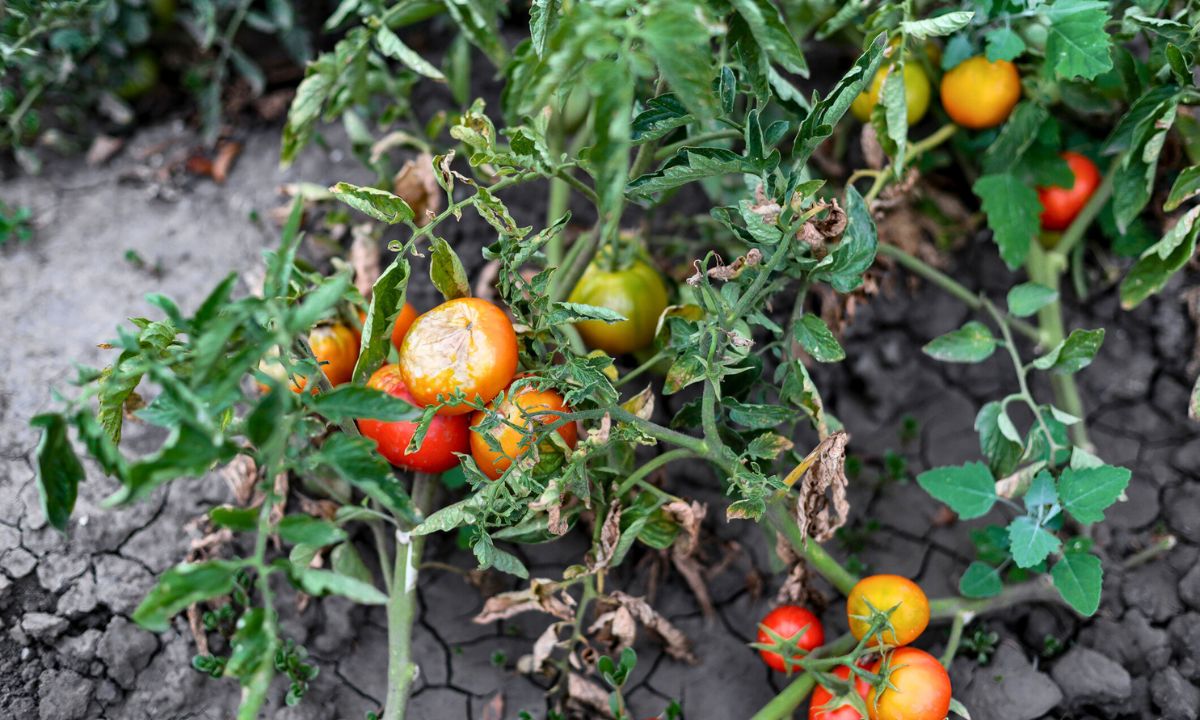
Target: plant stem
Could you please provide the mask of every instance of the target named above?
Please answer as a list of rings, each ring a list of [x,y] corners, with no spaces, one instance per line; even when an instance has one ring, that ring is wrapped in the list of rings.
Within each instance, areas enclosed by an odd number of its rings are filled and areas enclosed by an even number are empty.
[[[750,720],[778,720],[784,718],[791,718],[793,712],[808,696],[817,684],[815,678],[810,672],[802,672],[784,689],[754,715]],[[813,651],[811,657],[834,656],[843,655],[853,650],[856,644],[855,638],[848,633]]]
[[[651,369],[669,354],[665,349],[654,354],[651,358],[620,378],[614,385],[614,387],[620,387],[630,382]]]
[[[940,659],[941,664],[948,670],[951,665],[960,645],[965,624],[973,618],[973,613],[965,611],[960,611],[954,615],[950,632],[946,647]]]
[[[1177,544],[1177,538],[1173,535],[1166,535],[1155,543],[1131,555],[1118,565],[1123,570],[1128,570],[1145,563],[1174,548]]]
[[[1029,388],[1027,378],[1028,368],[1022,363],[1016,347],[1008,324],[997,308],[990,301],[984,300],[984,306],[998,326],[1003,336],[1004,344],[1014,366],[1019,386],[1019,392],[1015,395],[1026,404],[1034,416],[1045,437],[1048,453],[1048,463],[1052,468],[1055,464],[1054,457],[1057,446],[1052,433],[1044,418],[1040,408]]]
[[[417,673],[417,667],[413,661],[411,643],[412,629],[416,614],[416,597],[418,573],[425,536],[397,530],[393,583],[387,605],[389,658],[387,675],[388,683],[383,720],[403,720],[411,687]],[[418,512],[424,514],[430,509],[437,481],[437,476],[418,474],[414,477],[412,493],[413,503]]]
[[[635,485],[661,467],[675,460],[695,457],[695,453],[690,450],[682,448],[678,448],[658,455],[641,466],[622,482],[617,491],[617,496],[621,497],[631,490]]]
[[[739,138],[744,133],[735,129],[724,129],[695,135],[663,147],[654,153],[654,160],[661,161],[668,159],[681,149],[685,147],[699,146],[703,143],[718,140]]]
[[[952,619],[960,613],[969,613],[968,617],[964,618],[964,622],[968,622],[974,616],[1030,602],[1062,603],[1061,597],[1054,588],[1048,575],[1016,585],[1007,586],[999,595],[988,598],[936,598],[930,600],[930,612],[931,620],[941,620]]]
[[[977,294],[968,289],[943,272],[896,246],[884,243],[879,243],[876,254],[890,257],[910,271],[924,278],[958,299],[973,310],[981,312],[985,310],[983,299]],[[1042,338],[1037,328],[1021,319],[1005,315],[1005,320],[1011,328],[1034,341],[1040,342]]]
[[[818,543],[803,536],[786,506],[790,494],[785,494],[768,504],[767,514],[770,524],[779,532],[783,533],[796,552],[801,554],[810,565],[844,595],[847,595],[860,579],[847,570]]]
[[[911,163],[926,152],[942,144],[951,138],[958,131],[958,126],[953,123],[947,123],[930,135],[911,145],[907,157],[906,164]],[[876,199],[886,185],[889,179],[895,175],[890,164],[885,170],[879,172],[864,198],[864,200],[868,206]]]

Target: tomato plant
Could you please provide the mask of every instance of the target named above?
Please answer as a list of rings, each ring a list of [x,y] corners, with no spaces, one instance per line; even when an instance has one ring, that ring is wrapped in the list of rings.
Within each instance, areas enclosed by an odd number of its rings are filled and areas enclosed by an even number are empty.
[[[343,3],[328,27],[340,28],[297,86],[280,147],[284,164],[296,159],[331,120],[343,122],[370,181],[301,188],[277,249],[267,254],[262,293],[235,299],[231,275],[189,316],[165,296],[150,296],[160,319],[136,318],[120,331],[109,367],[81,372],[79,394],[35,419],[42,504],[51,526],[66,530],[83,473],[71,436],[119,486],[113,505],[144,499],[162,484],[232,462],[260,492],[261,505],[212,509],[210,524],[257,540],[168,570],[133,617],[156,631],[193,603],[232,608],[239,631],[196,666],[243,683],[242,718],[257,716],[277,670],[303,688],[311,671],[269,659],[295,651],[278,620],[272,583],[387,607],[389,656],[384,718],[403,718],[415,675],[411,636],[425,537],[445,532],[471,551],[476,570],[511,574],[520,585],[485,599],[479,623],[535,611],[551,618],[522,671],[552,677],[555,709],[630,717],[624,690],[635,663],[634,634],[651,630],[672,660],[694,660],[691,640],[649,601],[619,588],[629,558],[667,558],[703,592],[704,517],[760,523],[778,562],[781,599],[752,646],[770,666],[796,675],[757,717],[787,718],[818,682],[856,706],[862,679],[873,718],[944,717],[957,709],[942,665],[910,644],[936,619],[951,622],[944,662],[950,663],[970,619],[1026,601],[1061,602],[1088,616],[1100,607],[1104,534],[1087,531],[1128,489],[1131,472],[1105,461],[1088,436],[1086,399],[1073,379],[1103,350],[1104,328],[1068,327],[1063,302],[1088,302],[1090,279],[1125,273],[1118,292],[1126,308],[1161,290],[1195,253],[1200,181],[1193,73],[1200,9],[1127,2],[917,3],[874,0],[813,12],[760,0],[564,3],[533,1],[520,39],[493,2]],[[978,364],[999,355],[1008,373],[975,417],[979,459],[916,472],[917,484],[963,523],[999,516],[958,581],[959,596],[928,599],[912,581],[888,573],[860,579],[825,549],[851,513],[846,465],[857,420],[821,395],[819,366],[847,359],[841,332],[880,287],[908,287],[888,273],[908,272],[961,300],[973,316],[923,347],[937,361]],[[328,276],[298,255],[302,229],[353,212],[392,254],[370,273],[336,259]],[[954,276],[949,243],[927,242],[932,226],[953,240],[984,243],[1014,274],[967,287]],[[583,548],[563,571],[531,574],[513,545],[551,542],[571,533]],[[851,634],[829,639],[801,598],[812,586],[844,594]],[[164,426],[162,444],[146,457],[126,457],[118,443],[128,416]],[[844,66],[811,75],[804,48],[818,38],[846,51]],[[299,512],[286,494],[299,485],[337,508],[319,517]],[[452,35],[434,63],[405,41],[442,27]],[[427,282],[445,301],[418,317],[407,301],[410,285]],[[464,214],[488,230],[484,247],[448,242]],[[412,107],[413,87],[437,82],[445,107]],[[495,76],[504,87],[491,104],[473,95],[472,78]],[[364,306],[360,337],[334,318]],[[1086,173],[1063,147],[1075,148],[1105,165]],[[1047,222],[1058,188],[1072,188],[1057,222]],[[1050,249],[1036,241],[1043,224],[1064,226]],[[363,572],[363,537],[380,572]],[[545,199],[535,214],[516,192]],[[459,465],[445,483],[430,473]],[[294,378],[307,392],[281,392]]]
[[[364,436],[375,441],[379,452],[393,465],[419,472],[440,473],[458,465],[459,459],[456,453],[468,452],[470,444],[470,433],[467,416],[463,415],[452,416],[438,415],[429,423],[419,449],[409,453],[409,446],[421,423],[412,421],[387,421],[364,419],[358,421],[358,426]],[[413,404],[413,398],[405,386],[398,365],[391,364],[383,366],[374,372],[366,385]]]

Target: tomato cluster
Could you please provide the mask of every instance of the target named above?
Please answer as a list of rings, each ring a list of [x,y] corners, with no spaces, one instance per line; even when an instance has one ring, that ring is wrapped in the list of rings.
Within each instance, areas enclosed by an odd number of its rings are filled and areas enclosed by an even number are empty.
[[[841,665],[830,674],[840,682],[837,692],[822,685],[815,689],[810,703],[809,720],[859,720],[861,707],[865,706],[869,720],[943,720],[950,710],[951,688],[948,673],[936,658],[919,649],[908,647],[927,627],[930,615],[928,599],[918,585],[906,578],[895,575],[875,575],[863,579],[854,586],[847,599],[847,617],[851,634],[879,654],[877,659],[867,662],[868,656],[860,656],[856,667]],[[790,672],[800,667],[800,661],[824,643],[824,630],[818,618],[808,609],[793,604],[774,608],[759,625],[757,646],[765,663],[774,670]]]

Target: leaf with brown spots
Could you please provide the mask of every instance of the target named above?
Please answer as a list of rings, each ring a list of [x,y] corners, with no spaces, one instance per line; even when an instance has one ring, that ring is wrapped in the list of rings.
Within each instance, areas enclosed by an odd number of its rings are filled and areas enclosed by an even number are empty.
[[[783,481],[790,487],[799,482],[799,496],[796,507],[797,521],[801,534],[821,542],[831,539],[835,531],[845,523],[849,508],[846,492],[847,480],[844,467],[845,449],[850,436],[844,431],[837,431],[822,440]]]

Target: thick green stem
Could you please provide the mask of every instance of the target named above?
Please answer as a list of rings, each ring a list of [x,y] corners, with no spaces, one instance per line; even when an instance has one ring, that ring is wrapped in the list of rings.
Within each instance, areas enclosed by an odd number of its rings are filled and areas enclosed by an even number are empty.
[[[1069,428],[1074,445],[1087,449],[1092,448],[1084,421],[1085,413],[1079,391],[1073,376],[1051,373],[1050,378],[1056,405],[1064,411],[1082,420]],[[1026,269],[1031,281],[1060,292],[1061,286],[1060,279],[1067,265],[1066,258],[1057,251],[1045,252],[1040,243],[1035,241],[1031,245],[1031,250],[1027,260]],[[1052,349],[1065,339],[1061,297],[1038,311],[1038,319],[1044,347]]]
[[[946,647],[940,659],[941,664],[947,669],[949,669],[958,650],[965,625],[973,615],[965,611],[961,611],[954,615],[950,632]]]
[[[985,308],[981,297],[956,281],[948,275],[935,268],[916,257],[893,245],[882,243],[877,246],[877,254],[891,258],[907,269],[939,287],[961,301],[973,310],[982,312]],[[1037,328],[1023,320],[1006,315],[1006,322],[1016,331],[1036,342],[1041,342],[1041,336]]]
[[[974,616],[1032,602],[1056,603],[1061,604],[1063,599],[1054,588],[1048,575],[1016,585],[1008,586],[998,595],[988,598],[937,598],[930,600],[930,610],[931,620],[951,620],[961,613],[965,613],[964,622],[969,622]]]
[[[411,641],[416,614],[418,571],[425,537],[397,530],[393,581],[387,605],[389,658],[387,675],[388,683],[383,720],[403,720],[412,684],[416,677],[417,667],[413,660]],[[418,474],[414,477],[412,495],[414,505],[419,512],[425,513],[430,509],[437,481],[437,476]]]
[[[695,453],[690,450],[682,448],[677,448],[656,456],[641,466],[622,482],[618,489],[617,496],[622,496],[631,490],[634,486],[660,468],[675,460],[695,457]]]
[[[843,567],[838,561],[828,554],[820,544],[803,536],[787,508],[788,494],[768,504],[768,520],[777,531],[783,533],[795,551],[803,556],[810,566],[819,573],[844,595],[848,595],[860,579]]]
[[[743,132],[739,130],[730,128],[698,134],[665,146],[658,150],[654,155],[655,161],[664,161],[671,157],[682,148],[699,146],[707,142],[725,139],[733,139],[742,137]]]
[[[783,690],[753,716],[751,720],[778,720],[792,717],[792,712],[806,699],[817,683],[812,673],[804,672],[797,677]],[[855,638],[848,633],[812,652],[812,657],[844,655],[854,649],[856,642]]]

